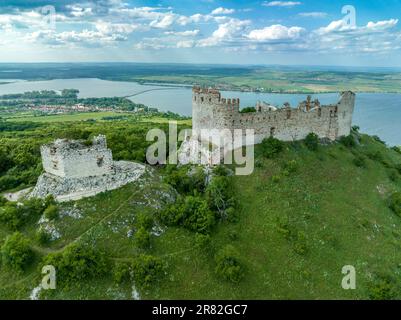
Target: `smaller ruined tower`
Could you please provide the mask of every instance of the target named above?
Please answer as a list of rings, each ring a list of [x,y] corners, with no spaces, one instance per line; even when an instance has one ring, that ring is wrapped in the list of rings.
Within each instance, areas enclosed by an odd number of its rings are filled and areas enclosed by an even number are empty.
[[[68,178],[81,178],[99,176],[110,173],[112,169],[113,163],[112,154],[111,150],[107,148],[106,136],[99,135],[92,140],[92,145],[88,146],[79,141],[74,141],[63,139],[58,139],[53,143],[41,146],[41,152],[43,167],[46,172],[59,177]]]

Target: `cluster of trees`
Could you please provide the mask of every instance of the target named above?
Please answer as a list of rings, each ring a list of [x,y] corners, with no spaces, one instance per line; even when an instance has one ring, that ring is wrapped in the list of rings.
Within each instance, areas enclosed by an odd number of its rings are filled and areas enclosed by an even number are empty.
[[[34,258],[34,253],[30,246],[29,240],[23,236],[20,232],[16,232],[6,238],[4,244],[0,247],[1,261],[2,265],[6,268],[18,272],[23,272],[24,270]]]
[[[12,189],[23,184],[30,185],[34,184],[42,170],[40,158],[40,145],[38,141],[34,139],[26,139],[22,140],[12,139],[0,139],[1,143],[0,148],[0,191]]]
[[[10,230],[14,231],[19,230],[23,227],[28,224],[37,222],[41,215],[45,212],[51,210],[55,210],[52,208],[57,208],[53,197],[49,196],[45,200],[33,198],[26,200],[21,203],[10,202],[2,200],[0,204],[0,223],[5,226]]]
[[[133,259],[129,259],[125,261],[115,263],[113,270],[113,276],[114,280],[117,284],[121,284],[133,280],[135,284],[138,288],[146,290],[152,285],[160,281],[165,273],[167,266],[164,260],[160,258],[149,255],[142,254]]]
[[[203,234],[209,234],[218,221],[235,219],[235,201],[230,177],[227,170],[223,167],[216,167],[213,171],[211,177],[206,175],[203,167],[192,167],[188,166],[176,167],[170,166],[165,169],[166,174],[165,181],[175,188],[179,192],[179,196],[176,202],[160,212],[159,217],[164,224],[172,226],[181,226],[192,231]]]
[[[178,191],[179,195],[175,203],[158,212],[158,217],[162,223],[171,226],[176,226],[185,228],[195,233],[195,246],[201,250],[210,252],[211,233],[218,222],[227,221],[235,221],[237,217],[236,215],[237,205],[234,196],[232,177],[229,170],[222,165],[214,168],[211,173],[205,171],[204,167],[181,166],[180,168],[169,166],[165,169],[165,181],[175,188]],[[229,245],[218,250],[214,258],[216,276],[232,282],[237,282],[242,279],[244,272],[244,268],[238,253],[233,246]]]

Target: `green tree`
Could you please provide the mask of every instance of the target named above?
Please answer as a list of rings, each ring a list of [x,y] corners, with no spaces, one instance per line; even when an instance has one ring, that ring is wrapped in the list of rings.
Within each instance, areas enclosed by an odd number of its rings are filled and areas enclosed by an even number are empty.
[[[139,228],[134,235],[134,240],[137,246],[144,249],[149,247],[150,245],[150,233],[143,226]]]
[[[34,255],[33,251],[31,250],[29,240],[24,237],[21,233],[17,232],[11,235],[6,238],[5,242],[1,248],[1,252],[2,262],[4,266],[13,270],[20,272],[25,268],[32,259]]]
[[[279,154],[284,148],[284,143],[281,141],[273,137],[263,139],[261,144],[262,154],[267,158],[272,158]]]
[[[139,255],[134,261],[132,265],[133,275],[135,283],[139,288],[147,289],[154,283],[160,280],[163,275],[164,275],[166,267],[165,263],[160,258],[147,255]]]
[[[316,151],[318,149],[319,143],[319,137],[314,133],[309,133],[306,137],[304,141],[304,142],[308,149],[312,151]]]

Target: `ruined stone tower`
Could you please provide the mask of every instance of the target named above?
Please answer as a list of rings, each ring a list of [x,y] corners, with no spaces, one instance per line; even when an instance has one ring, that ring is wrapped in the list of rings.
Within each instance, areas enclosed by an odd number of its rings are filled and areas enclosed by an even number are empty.
[[[209,131],[216,129],[227,129],[231,130],[238,129],[253,129],[255,133],[255,143],[259,143],[266,137],[272,136],[283,141],[292,141],[304,139],[308,134],[312,132],[316,134],[321,138],[326,138],[333,140],[350,134],[353,113],[355,101],[355,93],[348,91],[342,92],[339,102],[335,104],[322,106],[316,98],[313,102],[309,96],[307,100],[300,103],[297,108],[293,108],[287,103],[280,109],[265,103],[258,103],[256,106],[256,112],[244,113],[240,113],[240,102],[238,98],[230,99],[221,98],[221,94],[218,90],[201,88],[196,86],[193,89],[192,103],[193,115],[193,126],[194,136],[199,135],[202,129]]]
[[[44,170],[49,173],[59,177],[77,178],[81,178],[93,176],[99,176],[110,173],[112,168],[113,162],[111,150],[107,148],[106,137],[101,134],[93,139],[92,144],[88,146],[78,141],[71,141],[64,139],[58,139],[53,143],[41,146],[41,153]]]

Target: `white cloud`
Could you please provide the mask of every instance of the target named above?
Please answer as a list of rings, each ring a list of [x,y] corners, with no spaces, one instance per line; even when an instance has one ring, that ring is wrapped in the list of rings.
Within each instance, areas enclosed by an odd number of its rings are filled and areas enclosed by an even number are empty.
[[[220,24],[217,29],[213,32],[212,36],[204,39],[200,40],[197,45],[201,47],[204,47],[220,45],[221,43],[234,40],[236,38],[241,38],[243,34],[244,29],[251,24],[251,20],[241,20],[232,18],[227,22]]]
[[[268,7],[293,7],[299,5],[303,4],[302,3],[297,1],[271,1],[269,2],[265,2],[261,5]]]
[[[150,24],[151,27],[156,28],[165,29],[170,27],[174,24],[176,17],[176,15],[172,13],[167,13],[169,14],[166,14],[157,19],[153,20]]]
[[[356,28],[357,27],[350,24],[349,24],[344,20],[335,20],[337,21],[332,21],[330,24],[325,27],[322,27],[317,30],[317,33],[322,34],[320,35],[336,32],[342,32],[344,31],[355,30]]]
[[[322,18],[327,17],[328,14],[325,12],[301,12],[303,13],[299,13],[298,15],[303,17],[318,18]]]
[[[177,42],[177,48],[190,48],[194,47],[195,43],[195,41],[191,40],[185,40]]]
[[[249,39],[259,41],[285,40],[291,39],[295,39],[299,38],[302,33],[306,29],[299,27],[288,27],[277,24],[279,25],[274,25],[266,27],[262,29],[256,29],[251,31],[247,36]]]
[[[223,14],[223,15],[227,14],[231,14],[235,13],[235,9],[230,9],[222,7],[221,7],[214,9],[211,13],[212,15],[216,15]]]
[[[392,19],[388,20],[375,22],[368,22],[368,24],[366,26],[367,29],[376,30],[384,30],[390,28],[392,28],[396,26],[399,20],[397,19]]]
[[[182,36],[185,37],[194,36],[198,35],[200,31],[199,29],[194,29],[196,30],[177,31],[166,31],[165,34],[168,35]]]

